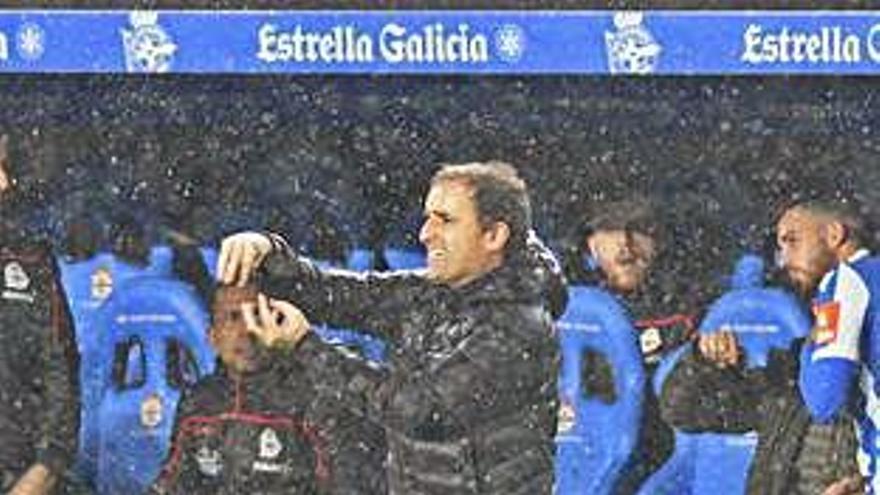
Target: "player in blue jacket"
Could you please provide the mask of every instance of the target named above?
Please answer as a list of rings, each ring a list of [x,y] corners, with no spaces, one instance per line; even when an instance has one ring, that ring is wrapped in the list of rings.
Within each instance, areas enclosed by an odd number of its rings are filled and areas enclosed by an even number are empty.
[[[880,330],[877,317],[879,306],[875,294],[880,296],[880,258],[871,256],[865,246],[865,225],[853,203],[823,201],[797,203],[783,212],[777,224],[777,240],[781,264],[796,288],[813,297],[814,328],[802,351],[799,385],[805,403],[817,422],[830,422],[842,409],[851,408],[857,418],[860,441],[859,462],[869,493],[880,493],[880,478],[877,474],[877,428],[880,423],[880,411],[876,378],[880,369]]]

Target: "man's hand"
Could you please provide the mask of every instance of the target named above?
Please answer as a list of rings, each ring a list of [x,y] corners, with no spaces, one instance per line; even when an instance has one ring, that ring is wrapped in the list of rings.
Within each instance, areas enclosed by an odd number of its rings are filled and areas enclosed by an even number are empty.
[[[721,330],[713,333],[699,336],[697,344],[700,352],[706,359],[714,363],[721,368],[736,366],[740,358],[740,352],[735,335],[728,330]]]
[[[9,495],[45,495],[49,493],[55,482],[55,478],[45,466],[41,464],[35,464],[29,468],[27,472],[20,478],[9,493]]]
[[[826,488],[822,493],[822,495],[853,495],[866,493],[863,480],[860,475],[854,475],[842,479],[835,482]]]
[[[265,235],[254,232],[243,232],[225,238],[222,242],[218,261],[217,276],[220,282],[227,285],[235,285],[242,287],[248,283],[262,262],[272,249],[271,240]]]
[[[289,302],[267,298],[264,294],[259,294],[256,305],[252,303],[242,303],[242,312],[245,324],[248,330],[256,336],[265,346],[270,347],[279,345],[292,347],[296,345],[306,336],[310,329],[309,323],[304,314],[295,306]]]

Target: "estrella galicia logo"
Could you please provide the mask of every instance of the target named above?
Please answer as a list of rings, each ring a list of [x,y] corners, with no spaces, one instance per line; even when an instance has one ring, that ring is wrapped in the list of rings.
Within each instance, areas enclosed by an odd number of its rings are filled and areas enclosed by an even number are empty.
[[[649,74],[654,72],[662,49],[651,34],[642,24],[644,15],[640,12],[619,12],[614,14],[613,21],[617,31],[605,33],[605,37],[609,69],[612,74]]]
[[[45,34],[42,28],[36,24],[32,23],[25,23],[17,30],[16,41],[16,46],[18,54],[24,59],[32,61],[38,59],[43,55],[45,47]]]
[[[130,14],[129,18],[132,29],[123,29],[121,32],[123,40],[126,65],[126,71],[131,72],[162,73],[170,70],[173,57],[177,50],[177,46],[170,37],[158,23],[158,13],[141,11],[135,11]]]
[[[497,29],[494,34],[494,38],[496,51],[500,59],[506,62],[515,62],[520,60],[526,48],[526,37],[524,31],[518,26],[514,24],[505,24]]]

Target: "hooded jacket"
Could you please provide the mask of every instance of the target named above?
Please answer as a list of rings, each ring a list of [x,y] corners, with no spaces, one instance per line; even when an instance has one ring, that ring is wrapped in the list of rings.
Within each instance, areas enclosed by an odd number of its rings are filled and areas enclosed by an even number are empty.
[[[356,273],[340,271],[320,271],[291,251],[279,237],[273,237],[277,249],[263,262],[260,284],[263,291],[274,297],[292,301],[305,312],[310,321],[370,331],[387,338],[392,346],[389,368],[379,372],[340,358],[314,337],[307,338],[294,355],[325,395],[338,397],[346,407],[383,423],[387,435],[389,492],[393,495],[445,494],[549,494],[552,489],[558,365],[558,350],[552,320],[564,310],[566,294],[561,272],[549,252],[533,237],[521,253],[509,253],[501,267],[461,287],[454,288],[428,280],[424,272]]]

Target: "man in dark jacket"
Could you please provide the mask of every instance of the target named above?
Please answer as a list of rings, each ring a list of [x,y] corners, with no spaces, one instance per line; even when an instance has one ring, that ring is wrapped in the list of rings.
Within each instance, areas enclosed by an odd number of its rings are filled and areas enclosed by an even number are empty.
[[[292,332],[304,332],[309,324],[301,312],[289,303],[258,297],[254,287],[213,287],[199,252],[193,245],[175,248],[174,267],[183,279],[192,283],[212,303],[211,343],[219,357],[218,371],[185,392],[177,412],[173,445],[161,477],[154,486],[154,492],[193,495],[254,493],[259,494],[349,494],[380,495],[385,493],[382,459],[384,450],[383,431],[316,393],[298,362],[260,344],[250,332],[241,307],[259,303],[260,320],[252,325],[280,327]]]
[[[294,354],[311,378],[330,396],[338,396],[347,408],[380,419],[387,433],[389,491],[395,495],[444,494],[549,494],[552,488],[558,352],[551,319],[564,309],[564,285],[551,255],[530,235],[531,213],[525,185],[511,166],[499,162],[444,166],[434,177],[425,204],[425,220],[419,236],[429,255],[426,271],[358,274],[319,270],[298,256],[278,237],[246,232],[226,239],[222,245],[218,272],[225,283],[246,283],[258,270],[260,289],[273,297],[289,299],[303,309],[310,320],[347,328],[360,328],[379,333],[392,341],[390,371],[384,380],[375,381],[362,369],[349,367],[312,336],[306,335]],[[294,342],[299,335],[288,335],[281,340]]]
[[[79,420],[78,393],[76,380],[78,363],[72,325],[59,280],[57,267],[48,244],[33,241],[25,234],[21,219],[27,208],[27,198],[15,192],[9,176],[5,135],[0,142],[0,263],[3,271],[3,288],[0,300],[0,411],[0,491],[17,495],[50,493],[65,472],[75,452]]]
[[[750,495],[799,495],[804,494],[843,495],[863,492],[856,462],[857,443],[852,416],[843,415],[831,424],[825,425],[814,423],[798,392],[798,358],[802,341],[796,341],[789,350],[772,350],[765,368],[744,369],[742,352],[733,333],[720,331],[713,334],[700,336],[693,351],[686,354],[671,373],[664,384],[660,402],[663,416],[669,423],[683,431],[741,433],[754,430],[758,435],[758,447],[750,467],[747,490]]]

